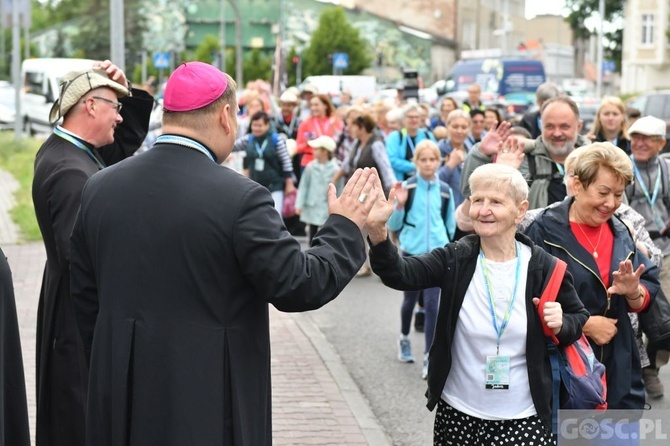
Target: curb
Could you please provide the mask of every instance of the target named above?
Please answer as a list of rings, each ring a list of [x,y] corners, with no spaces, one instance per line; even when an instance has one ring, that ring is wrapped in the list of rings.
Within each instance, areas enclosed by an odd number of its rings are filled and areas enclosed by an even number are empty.
[[[311,318],[308,313],[293,313],[292,318],[314,347],[340,390],[369,445],[380,446],[392,446],[392,443],[386,434],[357,385],[344,365],[341,358],[335,349]]]

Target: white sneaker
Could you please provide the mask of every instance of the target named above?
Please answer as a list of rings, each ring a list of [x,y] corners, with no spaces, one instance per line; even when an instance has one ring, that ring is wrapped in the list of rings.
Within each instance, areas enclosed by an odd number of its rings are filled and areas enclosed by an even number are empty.
[[[398,341],[398,360],[405,363],[414,363],[414,357],[412,353],[411,347],[411,343],[410,339],[406,336],[401,335]]]
[[[429,354],[430,353],[425,353],[424,355],[422,371],[421,376],[423,380],[427,379],[428,374]]]

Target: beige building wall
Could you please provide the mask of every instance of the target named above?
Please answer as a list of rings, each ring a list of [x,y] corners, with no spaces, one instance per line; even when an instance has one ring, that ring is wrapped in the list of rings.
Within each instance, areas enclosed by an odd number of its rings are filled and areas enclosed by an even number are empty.
[[[525,33],[525,40],[537,40],[546,43],[554,43],[562,45],[573,45],[572,38],[572,31],[567,23],[562,16],[552,15],[541,15],[525,21],[524,29]]]
[[[525,13],[525,0],[463,0],[458,2],[458,23],[460,27],[457,31],[460,50],[491,49],[499,48],[505,51],[513,51],[523,39],[524,35]],[[508,17],[507,26],[505,26],[504,16]]]
[[[670,0],[628,0],[624,7],[624,18],[625,22],[623,43],[621,93],[636,93],[653,89],[670,87],[670,43],[666,33],[669,27]],[[654,18],[650,22],[654,25],[649,29],[649,15]],[[651,34],[652,42],[648,40]]]
[[[457,16],[455,14],[456,0],[347,0],[351,3],[354,3],[357,8],[374,14],[402,25],[447,39],[455,39],[455,33]]]

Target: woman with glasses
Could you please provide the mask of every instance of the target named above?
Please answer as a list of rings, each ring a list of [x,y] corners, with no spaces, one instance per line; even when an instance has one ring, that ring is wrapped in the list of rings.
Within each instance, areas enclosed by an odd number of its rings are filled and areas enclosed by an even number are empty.
[[[409,104],[404,109],[404,127],[391,133],[386,140],[386,146],[391,164],[393,168],[395,177],[399,181],[403,181],[411,176],[415,173],[415,166],[412,160],[416,146],[422,141],[428,139],[436,142],[433,136],[430,132],[423,128],[422,115],[419,105],[415,104]]]

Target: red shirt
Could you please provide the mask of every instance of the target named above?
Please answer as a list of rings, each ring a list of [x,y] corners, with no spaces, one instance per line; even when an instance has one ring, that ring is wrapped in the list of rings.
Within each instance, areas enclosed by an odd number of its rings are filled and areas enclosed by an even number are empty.
[[[597,227],[591,227],[591,226],[570,221],[571,229],[577,240],[594,258],[598,267],[598,272],[603,283],[606,288],[610,288],[610,272],[618,269],[619,265],[612,265],[612,258],[614,238],[612,231],[608,223],[604,223]],[[632,312],[639,312],[646,308],[650,300],[650,296],[648,290],[642,285],[645,292],[644,302],[641,308],[637,309],[628,309]],[[597,252],[597,257],[592,253]]]
[[[335,117],[326,117],[320,118],[310,117],[302,121],[298,129],[298,134],[296,140],[297,154],[303,155],[301,161],[301,166],[305,166],[313,160],[313,149],[306,143],[321,136],[329,136],[334,139],[342,131],[343,127],[342,121]]]

